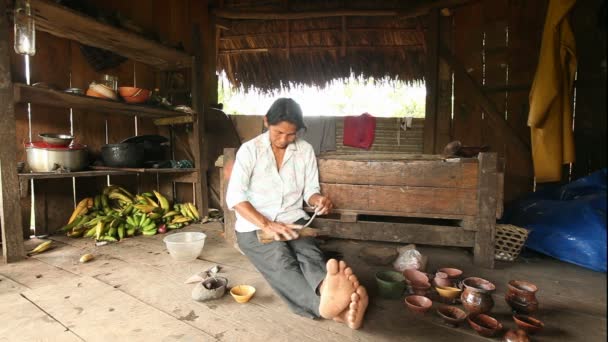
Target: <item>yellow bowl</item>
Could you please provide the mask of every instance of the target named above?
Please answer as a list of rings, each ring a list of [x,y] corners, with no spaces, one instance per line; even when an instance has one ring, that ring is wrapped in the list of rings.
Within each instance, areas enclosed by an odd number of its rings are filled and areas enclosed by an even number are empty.
[[[230,293],[233,297],[238,303],[245,303],[249,301],[253,296],[256,291],[256,290],[253,286],[247,285],[238,285],[231,288]]]
[[[457,297],[461,294],[462,290],[458,288],[452,287],[447,287],[437,286],[435,287],[440,296],[445,298],[452,299],[456,298]]]

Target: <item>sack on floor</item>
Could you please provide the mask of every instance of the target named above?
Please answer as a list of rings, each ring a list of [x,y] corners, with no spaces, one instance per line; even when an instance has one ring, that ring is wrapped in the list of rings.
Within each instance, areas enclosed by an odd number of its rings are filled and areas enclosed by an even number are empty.
[[[603,169],[592,174],[563,186],[556,187],[533,193],[506,208],[503,222],[512,224],[529,229],[530,233],[526,242],[526,247],[555,258],[597,271],[607,272],[607,258],[606,209],[607,205],[606,188],[607,170]]]

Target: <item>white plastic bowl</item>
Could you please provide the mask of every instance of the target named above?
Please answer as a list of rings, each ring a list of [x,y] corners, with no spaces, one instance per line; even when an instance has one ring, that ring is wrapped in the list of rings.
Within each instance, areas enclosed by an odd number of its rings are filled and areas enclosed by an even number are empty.
[[[162,240],[165,242],[167,249],[175,261],[191,261],[196,259],[202,251],[206,237],[206,234],[199,232],[181,232],[168,235]]]

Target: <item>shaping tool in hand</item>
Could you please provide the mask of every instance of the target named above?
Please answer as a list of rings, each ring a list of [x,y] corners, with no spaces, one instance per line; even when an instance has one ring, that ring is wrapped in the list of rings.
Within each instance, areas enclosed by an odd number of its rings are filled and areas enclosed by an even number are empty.
[[[315,212],[314,213],[307,223],[301,228],[305,228],[309,226],[315,218],[317,215],[319,211],[319,209],[317,208],[315,208]]]

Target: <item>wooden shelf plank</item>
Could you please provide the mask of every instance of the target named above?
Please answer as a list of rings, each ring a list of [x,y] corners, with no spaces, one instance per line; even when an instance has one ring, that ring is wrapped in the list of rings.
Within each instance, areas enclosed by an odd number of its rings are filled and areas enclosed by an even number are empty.
[[[188,114],[182,112],[164,109],[160,107],[152,106],[128,104],[122,102],[102,99],[81,95],[77,95],[49,89],[24,85],[26,84],[14,83],[14,102],[29,103],[44,105],[53,107],[70,108],[82,110],[86,110],[133,116],[157,118],[180,117]]]
[[[134,33],[102,23],[92,18],[48,0],[31,0],[31,6],[35,15],[36,29],[60,37],[76,41],[83,44],[108,50],[133,60],[147,64],[163,70],[190,67],[192,63],[192,57],[186,53],[144,38]]]
[[[110,171],[122,171],[134,173],[193,173],[199,170],[196,168],[118,168],[103,166],[91,166],[91,169],[96,170],[103,171],[101,170]]]
[[[93,166],[92,170],[73,172],[54,173],[50,172],[41,172],[21,173],[18,175],[21,180],[26,179],[52,179],[77,177],[94,177],[111,175],[109,176],[126,175],[134,175],[138,173],[152,173],[175,174],[183,174],[194,173],[199,170],[195,168],[179,169],[169,168],[165,169],[143,168],[116,168]]]

